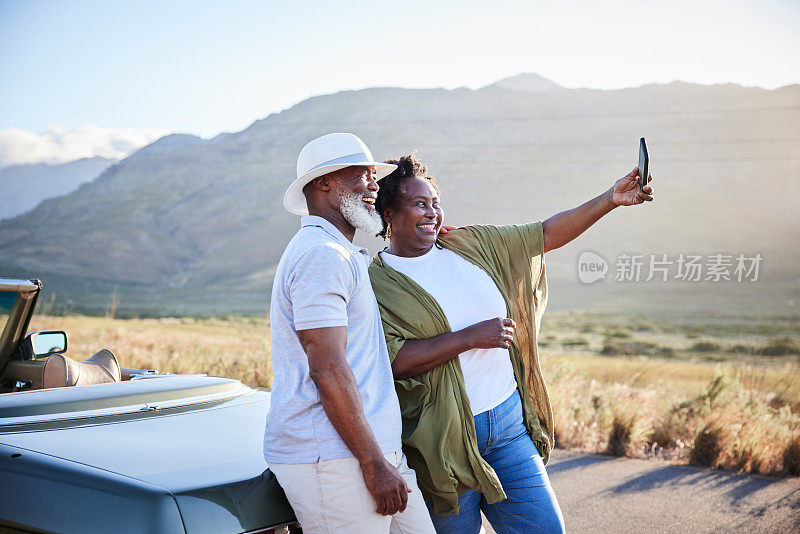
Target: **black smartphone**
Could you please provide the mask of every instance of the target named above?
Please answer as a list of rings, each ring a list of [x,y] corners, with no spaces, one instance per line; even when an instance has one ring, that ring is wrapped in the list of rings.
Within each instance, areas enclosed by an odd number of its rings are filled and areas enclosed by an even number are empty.
[[[639,165],[638,163],[640,179],[639,177],[640,188],[644,188],[647,183],[647,179],[649,171],[649,157],[646,145],[645,137],[640,138],[639,157]]]

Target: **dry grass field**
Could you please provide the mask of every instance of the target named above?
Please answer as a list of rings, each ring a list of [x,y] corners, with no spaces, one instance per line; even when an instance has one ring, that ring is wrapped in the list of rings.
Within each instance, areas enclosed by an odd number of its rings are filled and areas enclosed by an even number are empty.
[[[267,319],[242,318],[208,319],[178,318],[146,319],[116,319],[99,317],[73,316],[56,317],[36,315],[31,322],[30,331],[56,329],[68,332],[68,356],[78,360],[87,358],[103,347],[111,350],[118,358],[122,367],[148,369],[177,373],[195,373],[233,377],[251,386],[270,387],[272,382],[272,370],[269,349]]]
[[[556,421],[556,439],[559,447],[639,457],[650,457],[747,472],[800,476],[800,318],[792,317],[673,319],[647,322],[629,317],[570,312],[546,314],[541,331],[542,363],[552,397]],[[116,353],[123,367],[154,369],[167,372],[200,373],[237,378],[250,386],[271,387],[272,376],[267,319],[234,317],[210,319],[176,318],[152,319],[120,319],[78,316],[37,316],[33,319],[30,330],[63,329],[69,333],[69,356],[82,360],[104,347]]]

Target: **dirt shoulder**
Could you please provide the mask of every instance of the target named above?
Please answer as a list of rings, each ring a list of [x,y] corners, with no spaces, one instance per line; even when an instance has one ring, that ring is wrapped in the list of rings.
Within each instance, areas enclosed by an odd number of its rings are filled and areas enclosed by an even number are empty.
[[[547,469],[564,514],[567,531],[575,533],[613,532],[617,533],[704,532],[733,532],[756,531],[762,533],[800,532],[800,479],[738,474],[677,465],[659,461],[631,459],[555,450]],[[493,533],[491,527],[484,521],[487,533]]]

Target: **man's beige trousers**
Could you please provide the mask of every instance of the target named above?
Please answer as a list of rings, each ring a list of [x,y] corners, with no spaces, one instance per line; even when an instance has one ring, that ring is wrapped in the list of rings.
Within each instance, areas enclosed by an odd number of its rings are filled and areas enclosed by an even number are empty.
[[[417,484],[414,471],[408,467],[404,454],[399,451],[385,455],[386,459],[399,470],[412,492],[408,496],[408,503],[404,512],[390,516],[382,516],[376,512],[376,502],[367,490],[359,463],[354,457],[299,464],[270,464],[270,468],[283,488],[305,534],[329,534],[352,533],[385,534],[435,534],[429,513]]]

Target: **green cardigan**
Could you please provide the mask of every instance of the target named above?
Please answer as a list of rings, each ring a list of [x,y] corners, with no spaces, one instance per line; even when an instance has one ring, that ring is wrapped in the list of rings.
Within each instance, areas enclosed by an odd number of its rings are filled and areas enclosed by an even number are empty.
[[[495,472],[481,456],[477,447],[474,422],[458,357],[415,377],[394,381],[401,407],[403,449],[425,495],[433,500],[434,512],[439,515],[458,514],[458,496],[469,488],[481,492],[490,504],[503,500],[506,496]],[[482,269],[494,280],[506,303],[508,314],[517,324],[510,355],[521,398],[525,426],[546,464],[553,445],[553,418],[549,397],[540,367],[537,344],[539,324],[547,302],[547,287],[544,267],[542,222],[516,226],[470,226],[457,229],[439,237],[437,243],[461,256]],[[391,268],[377,254],[368,269],[382,318],[390,359],[394,359],[406,339],[425,339],[452,331],[439,304],[413,280]]]

